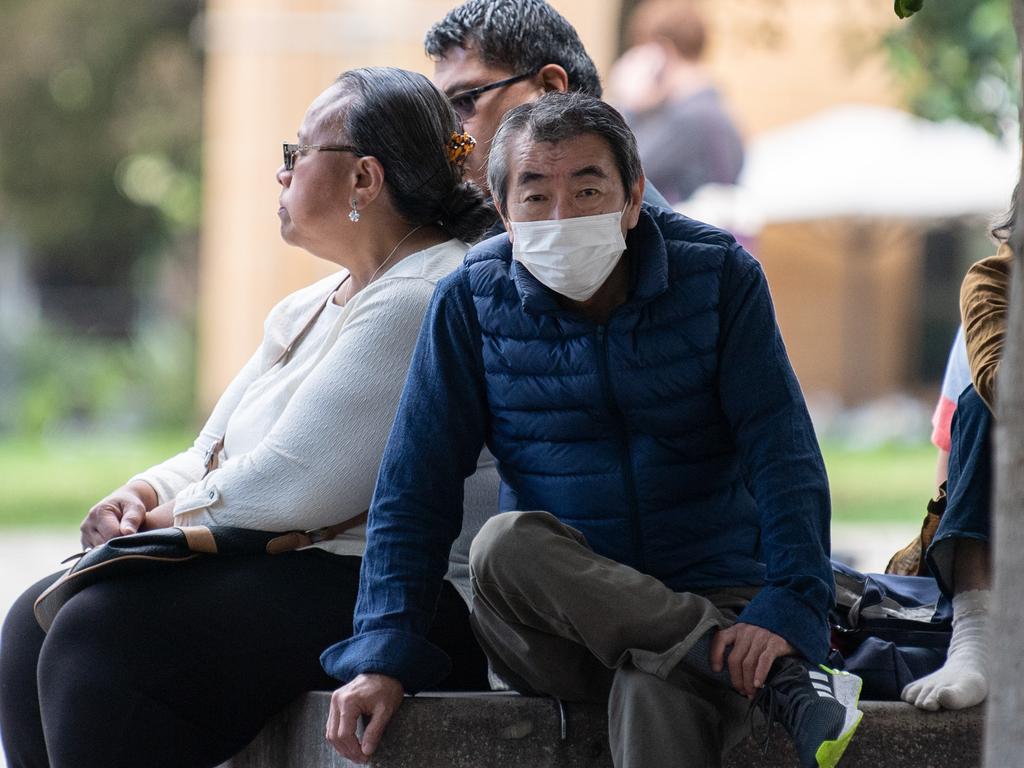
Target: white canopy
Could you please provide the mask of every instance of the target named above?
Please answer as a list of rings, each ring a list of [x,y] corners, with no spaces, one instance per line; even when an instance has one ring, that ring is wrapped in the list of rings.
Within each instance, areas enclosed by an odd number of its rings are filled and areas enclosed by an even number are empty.
[[[936,218],[994,214],[1006,209],[1020,169],[1019,148],[1015,140],[999,141],[980,128],[955,121],[931,122],[888,107],[848,105],[834,108],[760,136],[749,142],[744,170],[731,203],[722,187],[703,190],[680,208],[690,215],[714,219],[713,209],[740,207],[751,218],[767,223],[841,217],[891,217]]]

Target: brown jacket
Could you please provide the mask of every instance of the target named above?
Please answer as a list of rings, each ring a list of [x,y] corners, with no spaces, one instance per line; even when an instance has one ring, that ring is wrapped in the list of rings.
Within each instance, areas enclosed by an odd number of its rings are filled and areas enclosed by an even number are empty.
[[[1003,355],[1007,324],[1010,269],[1014,257],[1008,244],[1002,244],[995,255],[975,263],[968,272],[962,284],[960,301],[963,326],[971,377],[976,390],[992,411],[994,411],[996,378],[1000,361]]]

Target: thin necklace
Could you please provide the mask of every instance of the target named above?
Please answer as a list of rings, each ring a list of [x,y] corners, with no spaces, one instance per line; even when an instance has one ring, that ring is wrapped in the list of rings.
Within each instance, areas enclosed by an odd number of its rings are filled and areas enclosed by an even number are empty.
[[[390,260],[404,242],[424,225],[418,225],[408,232],[395,246],[388,255],[377,268],[371,276],[364,287],[372,282],[380,271]]]
[[[397,251],[400,246],[419,229],[424,225],[418,225],[408,232],[396,245],[385,259],[380,264],[363,287],[364,288],[373,282],[380,270],[387,264]],[[339,296],[342,285],[349,282],[352,273],[349,273],[342,282],[342,284],[336,292]],[[355,294],[353,293],[345,298],[341,306],[344,306]]]

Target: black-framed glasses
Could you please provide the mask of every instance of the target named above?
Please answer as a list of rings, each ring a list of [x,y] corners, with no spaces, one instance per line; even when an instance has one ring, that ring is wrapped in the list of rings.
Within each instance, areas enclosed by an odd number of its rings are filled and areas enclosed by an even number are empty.
[[[348,145],[315,145],[305,144],[283,143],[283,149],[284,165],[285,169],[290,171],[294,169],[295,158],[304,153],[310,151],[326,151],[349,152],[361,157],[365,155],[358,148]]]
[[[475,113],[477,100],[486,92],[511,85],[533,76],[539,70],[533,70],[504,79],[460,92],[449,97],[449,101],[457,114],[464,120],[472,117]]]

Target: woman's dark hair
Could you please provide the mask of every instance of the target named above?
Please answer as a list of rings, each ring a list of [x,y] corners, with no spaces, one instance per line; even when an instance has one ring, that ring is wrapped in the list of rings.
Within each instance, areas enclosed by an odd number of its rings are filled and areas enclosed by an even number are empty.
[[[468,242],[477,240],[495,221],[495,212],[476,185],[464,179],[462,165],[449,161],[449,143],[453,134],[462,132],[461,124],[445,96],[423,75],[395,68],[375,67],[346,71],[336,81],[342,94],[354,96],[339,113],[344,140],[358,148],[363,154],[375,157],[383,165],[386,187],[396,211],[411,224],[437,223],[453,236]]]
[[[1020,184],[1018,183],[1015,187],[1012,194],[1009,210],[999,217],[994,220],[990,232],[993,238],[1000,243],[1007,243],[1016,224],[1016,217]]]
[[[436,59],[444,58],[452,48],[475,48],[484,63],[506,69],[512,74],[535,72],[547,64],[558,64],[567,72],[569,89],[600,97],[602,90],[597,70],[573,26],[544,0],[468,0],[452,10],[426,33],[424,43],[427,54]]]

